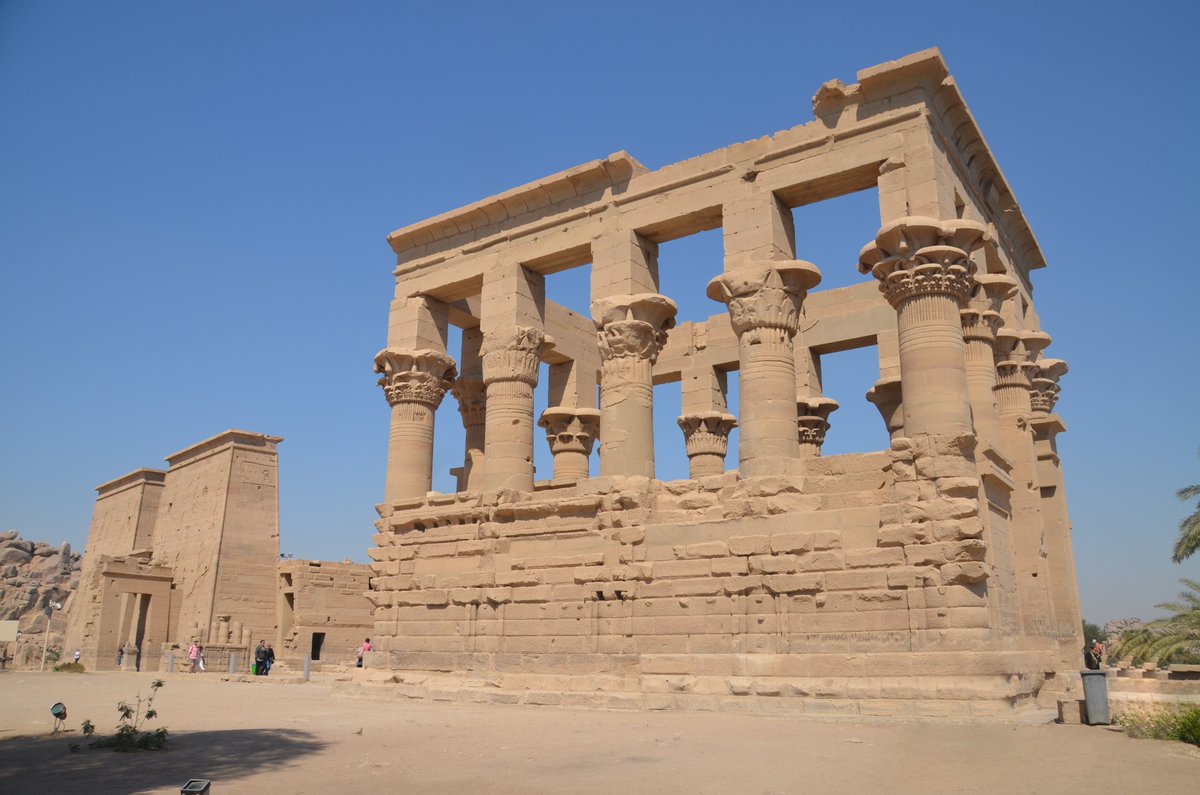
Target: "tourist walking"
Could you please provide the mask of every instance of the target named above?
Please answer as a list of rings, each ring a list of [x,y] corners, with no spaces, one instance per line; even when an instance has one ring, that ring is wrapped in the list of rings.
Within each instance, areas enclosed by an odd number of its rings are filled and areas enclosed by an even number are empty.
[[[261,640],[255,652],[255,666],[254,675],[266,675],[267,653],[265,641]]]
[[[194,674],[197,672],[199,664],[199,645],[193,640],[189,648],[188,655],[190,666],[190,672]]]
[[[264,675],[269,675],[270,671],[273,666],[275,659],[275,654],[272,645],[268,644],[266,647],[265,668]]]
[[[363,660],[365,653],[371,650],[370,638],[369,637],[365,639],[363,644],[357,649],[356,656],[356,667],[361,668],[363,667]]]

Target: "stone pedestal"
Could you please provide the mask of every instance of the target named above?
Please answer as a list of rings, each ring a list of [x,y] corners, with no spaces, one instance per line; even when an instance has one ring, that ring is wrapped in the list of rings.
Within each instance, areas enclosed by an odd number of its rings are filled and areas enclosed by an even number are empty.
[[[796,373],[793,340],[798,330],[800,310],[808,290],[820,282],[820,272],[814,264],[796,260],[783,260],[757,263],[726,272],[709,282],[707,297],[727,304],[732,327],[739,340],[739,424],[739,467],[744,477],[782,473],[798,454],[796,399]]]
[[[383,375],[378,382],[392,408],[385,501],[391,503],[407,498],[424,496],[431,488],[435,412],[456,375],[455,362],[445,353],[429,349],[408,350],[387,348],[375,356],[375,372]]]
[[[837,401],[823,396],[810,396],[797,399],[799,453],[802,458],[810,458],[819,456],[830,424],[827,418],[840,407]]]
[[[523,326],[513,326],[485,333],[482,346],[483,378],[486,390],[485,425],[485,457],[483,487],[487,490],[510,489],[530,492],[533,487],[533,390],[537,383],[540,359],[543,349],[550,346],[542,330]]]
[[[975,266],[969,254],[984,243],[988,233],[982,224],[961,219],[943,222],[933,218],[910,216],[886,224],[860,253],[859,270],[879,279],[881,292],[897,312],[899,346],[906,435],[939,434],[954,436],[972,433],[962,326],[959,311],[970,293]]]
[[[547,438],[553,457],[553,482],[557,484],[589,478],[589,458],[600,429],[600,411],[596,409],[559,407],[550,407],[545,410],[537,424],[546,430]]]
[[[667,337],[667,330],[674,326],[676,306],[672,300],[656,293],[642,293],[628,296],[613,296],[593,302],[592,310],[602,362],[600,393],[601,430],[600,467],[603,476],[654,476],[652,367]]]
[[[689,478],[694,479],[706,476],[723,474],[729,434],[737,424],[736,418],[724,412],[713,411],[680,416],[676,421],[684,434],[686,451],[689,461]]]
[[[885,378],[876,382],[866,394],[866,399],[877,407],[892,440],[904,435],[904,407],[902,399],[902,386],[900,378]]]

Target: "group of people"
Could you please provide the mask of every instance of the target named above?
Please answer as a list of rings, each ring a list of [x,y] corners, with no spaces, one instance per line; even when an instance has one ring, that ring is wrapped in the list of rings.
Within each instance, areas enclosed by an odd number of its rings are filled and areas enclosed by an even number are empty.
[[[273,666],[275,659],[275,654],[272,646],[268,644],[265,641],[261,640],[255,652],[255,659],[254,674],[264,676],[269,675],[270,670]]]

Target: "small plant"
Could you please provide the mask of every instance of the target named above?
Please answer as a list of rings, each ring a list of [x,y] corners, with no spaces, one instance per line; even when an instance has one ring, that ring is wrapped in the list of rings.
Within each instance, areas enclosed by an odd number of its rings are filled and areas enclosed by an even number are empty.
[[[81,673],[85,671],[84,667],[81,663],[73,662],[59,664],[54,666],[53,670],[56,672],[66,672]]]
[[[95,731],[95,725],[88,719],[81,724],[81,732],[84,737],[91,737]]]
[[[1176,740],[1200,746],[1200,707],[1185,709],[1166,707],[1151,707],[1123,712],[1115,717],[1114,721],[1130,737],[1147,739]]]
[[[143,729],[145,723],[157,717],[158,713],[152,706],[157,692],[164,684],[162,680],[155,680],[151,685],[150,693],[144,702],[139,692],[134,705],[122,700],[117,707],[120,717],[116,732],[112,737],[103,737],[90,743],[90,747],[104,747],[111,748],[115,751],[127,752],[139,750],[160,750],[167,744],[169,733],[165,726],[151,731]],[[89,719],[82,726],[84,736],[90,736],[95,730]]]

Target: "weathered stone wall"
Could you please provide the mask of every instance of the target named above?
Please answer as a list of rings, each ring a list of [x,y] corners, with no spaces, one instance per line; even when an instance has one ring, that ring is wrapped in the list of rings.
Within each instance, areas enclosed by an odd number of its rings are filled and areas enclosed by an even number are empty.
[[[370,567],[364,564],[287,560],[279,563],[279,604],[278,637],[275,643],[277,657],[300,660],[314,651],[313,633],[323,635],[317,659],[324,661],[349,661],[354,659],[355,651],[374,630],[372,615],[373,605],[367,596],[371,573]]]

